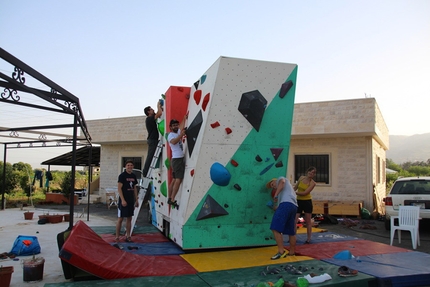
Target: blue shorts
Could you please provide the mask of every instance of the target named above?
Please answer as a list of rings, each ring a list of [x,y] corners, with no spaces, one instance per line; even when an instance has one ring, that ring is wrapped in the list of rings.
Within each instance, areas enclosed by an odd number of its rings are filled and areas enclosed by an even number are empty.
[[[272,221],[270,227],[271,230],[274,230],[286,235],[295,235],[296,216],[297,206],[289,202],[282,202],[278,207],[275,212],[273,216]]]

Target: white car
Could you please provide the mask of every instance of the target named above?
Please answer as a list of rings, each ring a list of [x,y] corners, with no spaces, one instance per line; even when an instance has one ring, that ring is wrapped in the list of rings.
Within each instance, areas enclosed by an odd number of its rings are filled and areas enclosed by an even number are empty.
[[[390,228],[390,216],[398,216],[399,206],[402,205],[412,205],[420,207],[420,217],[424,219],[430,219],[430,177],[407,177],[405,178],[400,178],[396,180],[385,200],[384,198],[386,215],[385,222],[385,227],[388,231]]]

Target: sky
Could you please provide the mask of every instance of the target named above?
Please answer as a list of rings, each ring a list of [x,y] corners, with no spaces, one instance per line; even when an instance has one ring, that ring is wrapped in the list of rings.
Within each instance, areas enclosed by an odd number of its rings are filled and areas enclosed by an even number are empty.
[[[0,0],[0,46],[7,51],[73,94],[78,97],[86,120],[123,117],[143,115],[143,108],[148,105],[154,106],[169,86],[191,86],[221,56],[298,64],[298,74],[295,99],[296,103],[327,101],[375,97],[391,135],[412,135],[430,132],[429,117],[430,91],[430,0],[371,0],[355,1],[333,0],[328,1],[252,0],[185,1],[107,0],[38,0]],[[64,153],[63,148],[46,149],[34,151],[8,152],[7,162],[26,162],[37,168],[43,161]],[[0,126],[4,126],[2,114],[6,115],[10,105],[0,104]],[[0,72],[10,75],[13,71],[8,67],[0,66]],[[2,144],[0,150],[2,156],[4,148]]]

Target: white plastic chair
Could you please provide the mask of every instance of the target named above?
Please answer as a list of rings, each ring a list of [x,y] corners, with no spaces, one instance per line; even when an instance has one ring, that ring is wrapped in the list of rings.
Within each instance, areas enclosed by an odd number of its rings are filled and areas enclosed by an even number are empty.
[[[413,249],[417,249],[417,244],[420,245],[419,230],[419,214],[420,208],[417,206],[399,206],[399,216],[391,216],[391,228],[390,245],[393,245],[393,241],[395,232],[397,229],[399,243],[401,243],[401,230],[410,231],[411,235]],[[394,219],[398,219],[398,225],[394,225]]]
[[[118,195],[114,192],[107,192],[106,195],[106,202],[108,206],[108,208],[109,210],[111,206],[118,206]]]

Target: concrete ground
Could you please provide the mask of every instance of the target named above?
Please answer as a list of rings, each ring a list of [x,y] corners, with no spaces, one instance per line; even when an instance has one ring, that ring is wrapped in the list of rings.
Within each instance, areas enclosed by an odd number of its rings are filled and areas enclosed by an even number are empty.
[[[19,257],[15,261],[11,259],[0,260],[0,264],[4,266],[14,266],[14,270],[10,287],[27,286],[32,286],[36,287],[43,286],[47,283],[66,282],[64,278],[62,269],[58,255],[58,250],[56,238],[57,234],[66,230],[69,226],[69,222],[41,225],[37,224],[38,216],[48,213],[51,214],[63,214],[69,212],[69,207],[64,205],[57,205],[53,206],[40,206],[23,208],[34,212],[33,220],[24,220],[23,210],[18,208],[2,210],[0,212],[0,253],[6,252],[10,251],[14,242],[18,235],[29,235],[37,237],[42,249],[41,253],[36,255],[45,258],[43,280],[38,282],[24,282],[23,269],[21,265],[21,260],[31,258],[31,256]],[[372,241],[388,244],[390,243],[390,232],[385,229],[383,221],[373,220],[362,220],[355,218],[339,218],[339,224],[320,224],[320,228],[326,229],[331,232],[352,236]],[[83,220],[90,226],[115,226],[117,215],[117,211],[115,207],[108,210],[105,204],[91,204],[89,208],[90,214],[88,222],[87,219],[87,213],[82,214],[86,205],[80,205],[75,206],[75,212],[74,221]],[[421,252],[430,253],[430,221],[422,220],[420,227],[420,235],[421,245],[415,250]],[[412,250],[409,232],[402,232],[402,241],[399,245],[397,237],[392,245]],[[137,224],[148,225],[147,214],[147,208],[143,207],[139,215]]]

